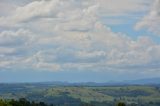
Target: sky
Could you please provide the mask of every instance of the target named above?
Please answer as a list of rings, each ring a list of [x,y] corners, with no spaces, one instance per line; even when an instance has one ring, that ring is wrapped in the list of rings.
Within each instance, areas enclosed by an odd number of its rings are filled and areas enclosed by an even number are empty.
[[[0,0],[0,82],[31,82],[54,81],[81,82],[104,82],[113,81],[130,80],[156,77],[160,77],[160,4],[160,0]]]

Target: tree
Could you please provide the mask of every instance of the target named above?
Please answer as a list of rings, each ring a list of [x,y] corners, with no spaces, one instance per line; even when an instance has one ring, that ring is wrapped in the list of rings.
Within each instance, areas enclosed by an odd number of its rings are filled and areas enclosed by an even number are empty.
[[[119,106],[126,106],[125,103],[121,102],[120,102],[116,105]]]

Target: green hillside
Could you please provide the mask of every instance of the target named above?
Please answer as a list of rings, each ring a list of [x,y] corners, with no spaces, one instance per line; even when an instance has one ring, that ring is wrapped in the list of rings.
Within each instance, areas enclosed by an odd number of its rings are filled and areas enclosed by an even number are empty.
[[[110,87],[112,86],[104,87],[89,87],[85,86],[85,87],[65,86],[43,86],[39,87],[39,86],[33,84],[29,85],[25,84],[23,85],[1,85],[0,92],[0,97],[3,99],[12,99],[25,98],[31,101],[33,100],[36,101],[40,101],[45,102],[51,104],[51,103],[56,104],[68,103],[73,104],[80,104],[80,102],[87,103],[92,103],[97,104],[95,103],[103,104],[107,104],[111,103],[114,104],[121,101],[126,103],[129,105],[133,104],[139,106],[140,106],[144,104],[151,104],[148,106],[159,106],[160,102],[160,87],[158,86],[116,86]],[[102,106],[104,105],[99,105]]]

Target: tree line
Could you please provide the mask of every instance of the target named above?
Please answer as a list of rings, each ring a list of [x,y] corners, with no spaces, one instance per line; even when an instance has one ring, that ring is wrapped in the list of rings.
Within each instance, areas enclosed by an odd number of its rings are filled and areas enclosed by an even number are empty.
[[[0,106],[71,106],[68,104],[57,105],[55,104],[49,104],[42,102],[29,101],[24,98],[20,98],[19,100],[12,99],[10,100],[2,100],[1,98],[0,102]],[[82,103],[78,106],[96,106],[96,104],[94,105],[95,104],[86,103]],[[121,102],[120,102],[115,105],[117,106],[126,106],[125,103]]]

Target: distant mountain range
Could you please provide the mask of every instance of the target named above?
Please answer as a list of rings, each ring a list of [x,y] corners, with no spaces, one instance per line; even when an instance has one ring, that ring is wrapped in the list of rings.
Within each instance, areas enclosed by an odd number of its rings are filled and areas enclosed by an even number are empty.
[[[160,84],[160,78],[148,78],[146,79],[141,79],[128,81],[124,81],[124,83],[129,84],[138,84],[142,85],[151,84]]]
[[[119,85],[159,85],[160,83],[160,78],[148,78],[144,79],[140,79],[132,80],[116,81],[110,81],[103,83],[90,82],[78,83],[68,83],[69,85],[80,86],[107,86],[116,85],[114,86]]]
[[[15,83],[18,84],[32,84],[40,86],[112,86],[127,85],[160,85],[160,77],[158,78],[150,78],[142,79],[132,80],[116,81],[109,81],[104,83],[90,82],[78,82],[74,83],[64,82],[58,81],[42,82],[26,83]]]
[[[160,83],[160,78],[147,78],[145,79],[141,79],[131,80],[117,81],[110,81],[103,83],[90,82],[78,83],[67,83],[71,85],[84,86],[107,86],[116,85],[114,86],[119,85],[159,85]]]
[[[75,83],[63,82],[43,82],[43,84],[51,85],[60,86],[109,86],[124,85],[160,85],[160,78],[147,78],[145,79],[130,80],[118,81],[110,81],[103,83],[89,82],[81,82],[77,83],[79,82]]]

